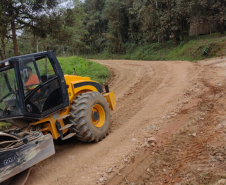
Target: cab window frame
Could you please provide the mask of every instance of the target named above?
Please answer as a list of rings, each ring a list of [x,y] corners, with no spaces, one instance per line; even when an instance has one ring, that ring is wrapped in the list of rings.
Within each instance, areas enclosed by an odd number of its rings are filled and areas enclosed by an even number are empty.
[[[48,55],[44,55],[40,57],[35,57],[35,60],[36,66],[39,72],[40,73],[40,71],[39,71],[37,63],[40,62],[38,61],[46,58],[47,58],[47,67],[49,62],[49,64],[50,64],[53,70],[55,76],[58,76],[56,72],[57,72],[56,68],[53,62],[51,62],[51,57],[50,59]],[[40,75],[40,79],[41,77],[41,73]],[[48,72],[48,67],[47,70]],[[47,75],[46,73],[45,75]]]
[[[20,60],[18,64],[19,70],[20,68],[20,61],[22,60],[26,60],[30,58],[33,58],[34,59],[33,63],[34,61],[35,68],[38,74],[38,76],[40,83],[37,87],[25,96],[24,90],[23,92],[24,102],[32,96],[35,92],[35,91],[39,89],[43,86],[50,81],[55,80],[53,79],[58,78],[59,85],[60,83],[59,75],[57,75],[57,69],[53,62],[52,63],[51,59],[48,54],[43,54],[45,55],[38,56],[26,57],[20,58]],[[36,61],[36,60],[40,60],[45,58],[47,58],[53,69],[55,74],[55,77],[43,83],[41,77]],[[23,81],[22,81],[21,77],[19,77],[22,85],[23,85]],[[62,88],[60,85],[61,89],[62,91]],[[25,107],[25,104],[24,105]]]
[[[24,102],[23,100],[24,107],[24,111],[25,115],[32,115],[30,116],[36,115],[40,115],[38,114],[44,115],[49,113],[47,112],[51,112],[54,111],[54,110],[64,106],[64,100],[62,92],[62,87],[60,77],[57,72],[58,72],[57,68],[54,62],[50,56],[48,55],[42,55],[40,56],[29,57],[35,59],[31,62],[34,62],[35,68],[38,72],[37,72],[40,83],[37,87],[27,94],[27,96],[26,97],[24,92],[23,96]],[[46,85],[52,83],[56,79],[59,86],[62,96],[62,103],[58,105],[57,106],[43,112],[38,113],[36,112],[28,112],[26,108],[26,105],[29,101],[31,104],[30,100],[35,93],[40,89]],[[44,82],[42,80],[41,71],[39,71],[38,65],[38,61],[44,59],[45,59],[46,57],[47,61],[50,65],[53,71],[52,78],[51,78]],[[22,60],[26,60],[29,58],[22,58]],[[21,76],[20,79],[22,80]],[[48,68],[47,69],[48,71]]]
[[[23,95],[19,89],[20,89],[20,77],[16,76],[18,75],[17,67],[18,67],[16,63],[12,62],[12,64],[8,66],[6,66],[2,68],[0,68],[0,72],[1,72],[9,70],[14,69],[15,80],[17,89],[18,89],[19,103],[19,107],[21,112],[20,113],[5,115],[1,115],[0,118],[1,120],[5,119],[6,120],[11,119],[13,117],[21,117],[23,114],[24,110],[24,106],[22,98]]]

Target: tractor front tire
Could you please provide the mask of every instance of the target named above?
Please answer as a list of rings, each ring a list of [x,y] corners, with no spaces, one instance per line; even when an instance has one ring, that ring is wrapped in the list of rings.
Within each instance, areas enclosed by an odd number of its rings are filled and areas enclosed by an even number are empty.
[[[109,105],[105,98],[98,92],[87,92],[80,95],[80,96],[76,98],[71,106],[70,116],[69,121],[74,124],[71,128],[76,134],[77,138],[82,141],[87,142],[96,142],[100,141],[104,138],[105,138],[109,131],[110,127],[110,110]]]

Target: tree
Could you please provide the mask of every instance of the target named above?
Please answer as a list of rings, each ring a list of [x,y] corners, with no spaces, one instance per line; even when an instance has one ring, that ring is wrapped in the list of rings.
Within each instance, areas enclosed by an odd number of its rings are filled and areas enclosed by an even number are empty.
[[[17,40],[16,30],[20,30],[26,27],[31,27],[33,26],[32,22],[38,19],[39,19],[40,14],[44,14],[44,11],[48,11],[54,7],[58,4],[57,0],[50,0],[46,1],[42,0],[32,0],[34,1],[26,0],[10,0],[4,1],[6,0],[0,0],[1,4],[2,12],[1,11],[2,15],[3,16],[6,23],[10,23],[10,27],[12,32],[12,37],[14,48],[14,53],[16,56],[19,55],[18,49]]]
[[[1,53],[1,58],[2,60],[6,59],[5,48],[6,48],[6,44],[5,42],[7,41],[5,41],[8,36],[8,26],[5,20],[3,14],[2,16],[3,11],[1,7],[0,8],[0,13],[1,11],[0,16],[0,38],[1,48],[0,55]]]
[[[123,44],[127,41],[129,37],[128,34],[129,26],[129,22],[128,17],[126,13],[126,8],[125,3],[124,1],[112,0],[107,0],[105,3],[105,8],[104,8],[102,16],[103,16],[103,19],[108,20],[108,33],[104,33],[105,38],[107,38],[112,46],[113,46],[113,53],[118,53],[123,52]]]
[[[84,28],[87,31],[81,41],[87,45],[82,45],[84,46],[80,49],[94,53],[100,53],[105,47],[106,42],[107,40],[103,35],[104,32],[105,34],[108,30],[108,21],[102,18],[102,14],[104,9],[105,4],[105,0],[86,0],[84,4],[84,8],[85,16],[83,20]]]
[[[215,20],[219,23],[220,27],[220,30],[221,34],[224,34],[224,22],[226,19],[226,1],[224,0],[217,0],[213,5],[213,10],[215,13]]]
[[[206,0],[183,0],[185,7],[186,5],[186,10],[189,15],[189,16],[188,20],[190,24],[196,25],[200,25],[204,24],[208,25],[210,34],[211,32],[211,26],[215,23],[219,24],[220,25],[220,29],[222,34],[224,33],[224,21],[226,18],[226,12],[225,14],[226,8],[226,2],[222,0],[210,0],[212,1]]]
[[[14,55],[18,55],[18,44],[21,53],[28,52],[32,52],[51,49],[57,52],[57,54],[68,53],[74,54],[77,53],[100,53],[106,50],[111,53],[124,53],[135,46],[146,44],[166,42],[172,40],[174,44],[179,44],[181,40],[185,40],[194,25],[206,25],[205,32],[213,25],[218,24],[222,34],[224,33],[226,14],[226,0],[119,0],[85,0],[84,4],[76,0],[65,0],[62,7],[59,0],[12,0],[6,1],[0,0],[1,4],[0,13],[1,11],[0,22],[0,33],[1,57],[5,59],[5,53],[11,57],[13,51],[9,49],[12,45],[11,39],[13,40],[14,50]],[[20,35],[17,43],[16,30],[20,30]],[[65,2],[71,3],[68,7]],[[10,29],[12,34],[8,34]]]

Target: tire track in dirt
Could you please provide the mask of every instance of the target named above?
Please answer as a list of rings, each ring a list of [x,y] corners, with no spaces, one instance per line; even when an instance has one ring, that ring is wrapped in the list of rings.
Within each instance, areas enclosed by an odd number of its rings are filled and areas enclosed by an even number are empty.
[[[198,67],[202,70],[196,71],[199,77],[199,78],[192,79],[191,86],[188,91],[184,91],[185,99],[188,94],[189,96],[189,102],[197,102],[193,105],[187,105],[187,101],[183,102],[183,104],[180,108],[180,113],[178,117],[169,121],[165,128],[160,131],[156,136],[158,143],[157,147],[153,148],[145,147],[134,155],[132,161],[119,171],[120,174],[109,180],[107,184],[137,184],[141,185],[162,184],[213,184],[222,179],[226,179],[225,172],[226,174],[226,147],[225,143],[226,139],[225,135],[226,131],[226,118],[225,114],[226,108],[226,91],[225,68],[213,66],[214,64]],[[176,125],[175,131],[170,129]],[[168,135],[168,137],[163,138],[164,135]],[[180,120],[179,124],[175,123]]]
[[[114,90],[117,98],[117,109],[112,114],[112,128],[108,137],[99,143],[91,144],[82,143],[73,138],[62,145],[56,146],[56,154],[50,158],[34,166],[34,167],[26,185],[39,185],[52,184],[56,185],[65,184],[74,184],[83,185],[102,184],[99,179],[102,177],[104,182],[118,175],[121,170],[132,160],[134,155],[144,147],[144,141],[149,137],[158,133],[162,129],[164,125],[168,123],[169,115],[177,117],[176,115],[179,110],[184,96],[184,92],[190,85],[192,79],[197,78],[196,71],[198,70],[196,65],[188,62],[174,61],[169,62],[129,61],[97,61],[109,67],[114,76],[110,84],[110,90]],[[110,173],[105,172],[111,169]],[[171,115],[172,110],[175,115]]]

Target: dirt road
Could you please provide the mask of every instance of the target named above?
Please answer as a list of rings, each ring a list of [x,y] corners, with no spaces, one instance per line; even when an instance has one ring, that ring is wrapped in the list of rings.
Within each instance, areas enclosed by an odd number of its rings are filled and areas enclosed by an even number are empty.
[[[117,99],[117,109],[112,114],[111,130],[109,136],[99,143],[92,144],[88,144],[72,139],[61,145],[56,145],[56,154],[50,158],[34,166],[26,185],[51,185],[70,184],[77,185],[110,184],[187,184],[191,183],[198,184],[215,183],[222,178],[225,173],[226,159],[226,147],[225,143],[226,125],[225,103],[226,99],[225,88],[226,82],[225,77],[226,59],[217,58],[211,60],[194,63],[179,61],[126,61],[122,60],[96,61],[109,67],[111,72],[110,89],[115,91]]]

